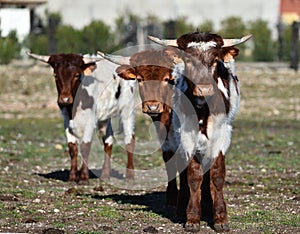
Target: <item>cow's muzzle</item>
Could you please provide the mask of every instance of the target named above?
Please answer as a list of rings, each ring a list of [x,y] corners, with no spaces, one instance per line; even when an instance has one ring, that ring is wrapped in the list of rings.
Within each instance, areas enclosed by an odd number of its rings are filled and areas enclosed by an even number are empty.
[[[162,113],[163,111],[163,104],[159,102],[155,101],[150,101],[152,102],[144,102],[142,106],[143,106],[142,109],[143,113],[147,114],[151,116],[157,116],[157,115]]]
[[[73,104],[73,97],[71,96],[59,96],[58,101],[59,104],[62,105],[69,105]]]
[[[202,85],[202,84],[200,85],[195,85],[193,92],[193,95],[199,97],[208,97],[214,95],[214,88],[212,84],[208,84]]]

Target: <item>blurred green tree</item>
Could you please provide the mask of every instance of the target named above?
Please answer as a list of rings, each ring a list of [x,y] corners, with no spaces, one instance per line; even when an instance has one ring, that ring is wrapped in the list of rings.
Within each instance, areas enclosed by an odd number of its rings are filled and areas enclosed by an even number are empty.
[[[275,46],[274,42],[272,40],[271,35],[271,31],[268,27],[267,22],[259,19],[250,23],[250,27],[249,31],[253,36],[254,37],[253,42],[254,46],[252,55],[254,60],[257,61],[273,61],[274,59],[275,49],[274,51]]]
[[[218,33],[224,38],[234,38],[238,37],[238,38],[247,33],[247,29],[241,17],[236,16],[232,16],[227,18],[222,21],[221,22],[221,29]]]
[[[101,21],[92,21],[90,24],[83,28],[82,33],[81,31],[82,38],[81,43],[81,52],[84,53],[96,53],[98,50],[106,52],[111,50],[110,49],[114,47],[114,37],[113,33],[111,33],[110,27],[103,22]]]
[[[82,40],[82,32],[73,28],[74,27],[66,25],[62,25],[58,27],[56,31],[55,36],[57,51],[61,53],[85,53],[84,49],[82,45],[83,41]]]
[[[245,35],[248,34],[248,30],[247,30],[246,26],[241,17],[235,16],[231,16],[221,21],[221,28],[218,33],[220,35],[224,38],[240,38]],[[238,46],[241,49],[238,58],[240,60],[249,60],[250,58],[250,56],[246,55],[247,52],[245,48],[245,44],[242,44]]]
[[[187,17],[182,17],[184,16],[177,18],[175,22],[175,37],[177,38],[182,35],[191,32],[196,31],[196,29],[192,24],[187,22]]]
[[[283,61],[290,61],[291,59],[291,54],[292,42],[291,44],[292,36],[292,29],[291,25],[284,25],[284,29],[282,37],[283,38],[282,43],[282,50],[283,48],[282,54],[282,58],[279,58]]]
[[[48,54],[48,36],[45,34],[41,34],[37,35],[33,34],[29,34],[25,39],[23,42],[23,46],[24,46],[30,50],[32,52],[37,54],[41,54],[45,55]]]
[[[206,20],[204,21],[197,27],[200,32],[214,32],[214,26],[212,21],[210,20]]]
[[[2,38],[0,36],[0,63],[2,64],[6,64],[10,63],[12,59],[20,57],[19,56],[19,55],[21,47],[20,42],[19,44],[16,32],[17,31],[12,31],[6,36],[8,37]]]

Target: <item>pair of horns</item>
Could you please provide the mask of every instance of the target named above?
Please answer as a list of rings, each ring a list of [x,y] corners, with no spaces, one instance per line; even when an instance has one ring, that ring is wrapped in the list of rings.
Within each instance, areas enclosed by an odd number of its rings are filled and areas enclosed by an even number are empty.
[[[98,55],[99,55],[105,59],[106,59],[116,64],[121,65],[129,65],[130,63],[130,57],[121,56],[117,55],[106,54],[102,52],[98,51],[97,50]],[[222,48],[231,47],[245,42],[251,38],[252,37],[251,33],[250,35],[247,35],[241,38],[231,39],[223,39],[224,44],[222,47]],[[165,39],[160,39],[156,37],[150,36],[148,36],[149,39],[154,42],[161,45],[165,46],[169,46],[178,47],[177,40],[178,39],[169,39],[171,40]]]
[[[43,62],[48,63],[50,56],[48,55],[39,55],[32,53],[28,51],[27,50],[26,54],[31,57],[35,59],[39,60]],[[83,60],[85,64],[94,63],[99,61],[102,60],[102,57],[98,58],[84,57],[83,56]]]
[[[234,46],[245,42],[251,38],[252,37],[251,33],[250,35],[245,36],[241,38],[231,39],[223,39],[223,40],[224,46],[223,44],[222,48]],[[171,46],[178,47],[177,40],[178,39],[160,39],[156,37],[150,36],[148,36],[149,39],[154,42],[161,45],[166,46]]]

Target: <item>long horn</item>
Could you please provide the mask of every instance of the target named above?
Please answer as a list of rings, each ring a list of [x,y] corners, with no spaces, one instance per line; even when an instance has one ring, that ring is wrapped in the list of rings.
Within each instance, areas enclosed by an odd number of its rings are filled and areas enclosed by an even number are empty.
[[[50,57],[49,55],[45,56],[47,55],[39,55],[32,53],[31,53],[28,51],[26,51],[26,54],[31,57],[35,59],[39,60],[43,62],[48,63]]]
[[[250,35],[245,36],[239,39],[223,39],[224,45],[221,47],[225,48],[223,47],[229,47],[237,45],[245,42],[251,38],[252,37],[251,33]]]
[[[84,55],[83,58],[84,63],[87,64],[91,63],[95,63],[102,60],[104,59],[102,57],[98,57],[92,56],[94,57],[89,56],[89,57],[86,55]]]
[[[177,40],[175,39],[160,39],[156,37],[150,36],[148,36],[148,40],[149,39],[154,42],[161,45],[166,46],[171,46],[178,47]]]
[[[119,55],[105,54],[103,52],[97,51],[98,54],[105,59],[119,65],[130,65],[130,57],[122,56]]]

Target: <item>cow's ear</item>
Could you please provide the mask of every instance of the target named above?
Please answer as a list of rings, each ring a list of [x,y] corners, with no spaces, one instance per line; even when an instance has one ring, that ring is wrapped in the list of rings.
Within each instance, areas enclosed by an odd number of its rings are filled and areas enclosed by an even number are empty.
[[[239,49],[236,47],[226,47],[228,48],[223,48],[222,51],[222,56],[221,54],[222,59],[224,62],[228,62],[232,60],[239,55]]]
[[[118,75],[122,78],[126,80],[130,80],[138,78],[137,77],[135,73],[135,72],[134,68],[133,68],[128,65],[119,65],[121,66],[117,67],[116,71]]]
[[[87,76],[91,75],[93,71],[97,68],[96,63],[87,63],[89,64],[85,64],[82,66],[84,75]]]

